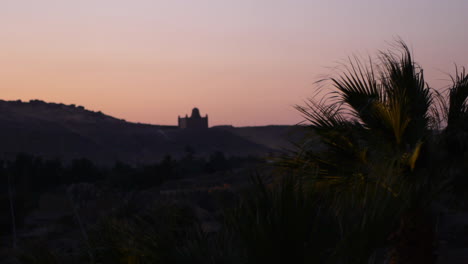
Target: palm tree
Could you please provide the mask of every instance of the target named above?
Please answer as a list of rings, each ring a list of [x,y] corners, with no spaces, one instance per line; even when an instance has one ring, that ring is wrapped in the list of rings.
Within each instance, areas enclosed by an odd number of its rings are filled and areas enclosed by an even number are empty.
[[[468,185],[468,177],[466,177],[468,170],[468,139],[468,75],[463,67],[460,72],[456,67],[456,73],[452,80],[452,86],[447,90],[445,95],[438,94],[439,103],[442,116],[441,120],[447,124],[440,134],[439,149],[445,150],[443,154],[445,158],[445,167],[449,168],[453,178],[453,188],[457,196],[466,196],[464,187]]]
[[[371,60],[364,62],[356,58],[349,60],[349,64],[338,76],[319,81],[324,84],[331,84],[334,90],[327,99],[319,101],[309,100],[305,106],[296,106],[308,122],[311,133],[299,146],[296,152],[282,160],[282,165],[299,171],[308,180],[311,187],[329,196],[329,200],[342,224],[343,243],[337,247],[336,254],[348,254],[351,247],[355,258],[346,258],[349,263],[363,263],[379,248],[390,247],[389,253],[392,263],[434,263],[434,236],[429,209],[435,193],[445,186],[443,176],[436,167],[438,158],[433,155],[434,129],[440,125],[436,115],[438,108],[434,101],[436,93],[425,83],[422,67],[415,63],[408,47],[399,40],[400,52],[388,51],[380,52],[377,63]],[[460,111],[467,114],[466,101],[454,101],[450,101],[449,120],[459,120]],[[459,94],[467,81],[464,72],[456,80],[450,94]],[[356,237],[364,241],[362,245],[356,246]],[[446,130],[450,132],[453,126],[449,125]]]

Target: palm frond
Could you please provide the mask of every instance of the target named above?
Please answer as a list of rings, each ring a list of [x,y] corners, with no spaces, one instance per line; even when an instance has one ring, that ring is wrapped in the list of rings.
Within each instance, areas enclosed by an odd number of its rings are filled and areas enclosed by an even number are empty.
[[[349,59],[349,66],[345,68],[345,70],[340,77],[330,79],[337,90],[342,101],[351,107],[354,115],[358,120],[362,120],[363,124],[369,124],[373,123],[372,117],[369,113],[375,101],[380,101],[381,99],[380,87],[376,79],[371,59],[369,59],[369,68],[365,67],[363,63],[358,58],[354,58],[354,60]]]
[[[468,119],[468,76],[465,71],[463,67],[459,73],[457,68],[456,76],[452,77],[453,85],[449,92],[449,105],[447,122],[448,129],[451,129],[452,126],[459,126],[464,124]]]
[[[385,101],[389,107],[397,108],[399,109],[392,114],[399,115],[398,120],[400,120],[399,127],[403,127],[403,122],[408,122],[407,126],[404,132],[402,143],[413,145],[419,141],[421,136],[426,136],[429,126],[429,108],[433,100],[431,90],[424,81],[423,71],[414,61],[407,45],[401,41],[399,43],[402,50],[400,55],[398,56],[391,52],[381,52],[382,71],[380,72],[382,85],[385,95]]]

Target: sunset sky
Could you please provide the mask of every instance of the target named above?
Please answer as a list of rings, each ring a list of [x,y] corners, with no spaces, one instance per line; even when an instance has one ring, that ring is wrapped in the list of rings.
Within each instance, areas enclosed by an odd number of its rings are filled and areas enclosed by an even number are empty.
[[[307,0],[165,0],[0,0],[0,99],[26,101],[32,99],[81,105],[129,121],[172,125],[176,124],[178,115],[186,115],[195,105],[210,116],[210,125],[231,124],[236,126],[276,124],[294,124],[302,120],[292,106],[301,103],[315,92],[314,82],[347,56],[354,54],[375,54],[376,50],[388,48],[390,42],[398,36],[405,40],[414,52],[416,59],[424,68],[427,79],[432,86],[441,87],[447,84],[447,73],[454,73],[454,63],[468,67],[468,0],[462,0]]]

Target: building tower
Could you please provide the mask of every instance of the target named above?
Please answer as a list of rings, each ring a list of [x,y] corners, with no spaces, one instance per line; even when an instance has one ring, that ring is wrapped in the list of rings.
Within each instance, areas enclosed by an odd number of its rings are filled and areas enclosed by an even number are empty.
[[[201,116],[198,108],[193,108],[192,113],[190,117],[186,116],[181,118],[179,115],[178,120],[178,127],[184,129],[207,129],[208,127],[208,114],[204,117]]]

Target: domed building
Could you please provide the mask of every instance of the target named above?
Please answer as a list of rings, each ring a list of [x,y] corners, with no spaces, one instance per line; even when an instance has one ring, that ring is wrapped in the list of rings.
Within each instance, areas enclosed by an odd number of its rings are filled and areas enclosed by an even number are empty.
[[[185,128],[194,129],[207,129],[208,127],[208,114],[204,117],[201,116],[198,108],[193,108],[192,113],[190,117],[186,116],[181,118],[179,115],[178,120],[178,127],[180,128],[187,129]]]

